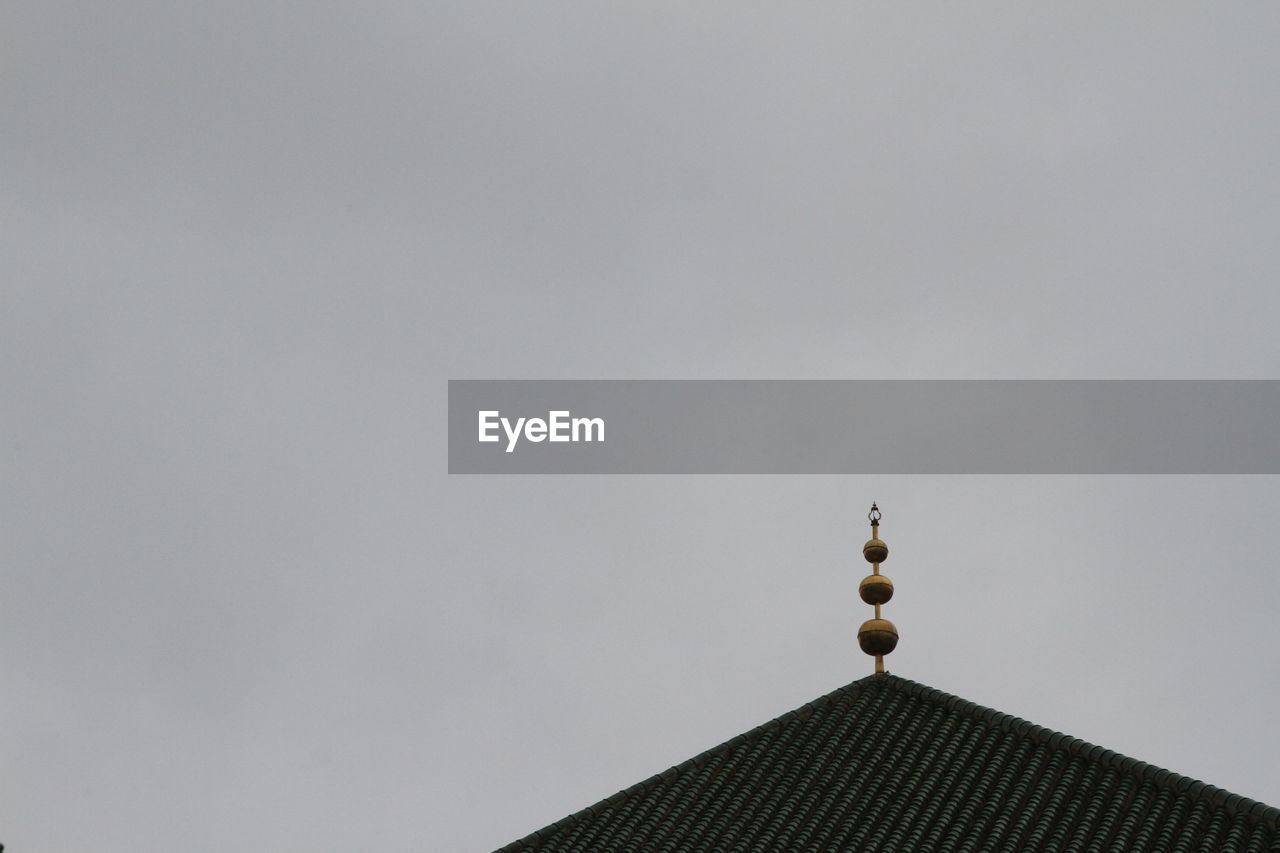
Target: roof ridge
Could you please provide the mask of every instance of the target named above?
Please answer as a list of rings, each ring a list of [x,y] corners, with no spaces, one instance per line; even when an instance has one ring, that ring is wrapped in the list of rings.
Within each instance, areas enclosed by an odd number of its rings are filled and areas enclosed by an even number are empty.
[[[884,684],[950,709],[961,712],[991,727],[997,727],[1048,746],[1128,774],[1140,781],[1150,781],[1157,786],[1225,811],[1231,816],[1242,815],[1249,823],[1261,823],[1274,830],[1280,828],[1280,809],[1210,784],[1031,722],[926,685],[897,676],[888,676]]]
[[[697,766],[714,757],[768,732],[781,727],[792,719],[809,717],[816,709],[879,684],[889,687],[889,672],[871,675],[851,682],[725,741],[609,796],[498,849],[495,853],[516,853],[534,841],[553,835],[563,829],[567,829],[647,787],[665,781],[686,770]]]
[[[920,699],[943,710],[965,716],[989,728],[996,728],[1102,767],[1116,770],[1139,782],[1150,782],[1157,788],[1199,804],[1223,810],[1229,817],[1239,817],[1252,826],[1262,825],[1272,831],[1280,830],[1280,809],[1189,777],[1119,753],[920,683],[884,672],[858,679],[765,722],[506,845],[494,853],[513,853],[538,846],[542,842],[595,816],[618,803],[655,785],[661,785],[684,772],[780,728],[796,719],[805,720],[820,708],[850,699],[871,690],[886,690]]]

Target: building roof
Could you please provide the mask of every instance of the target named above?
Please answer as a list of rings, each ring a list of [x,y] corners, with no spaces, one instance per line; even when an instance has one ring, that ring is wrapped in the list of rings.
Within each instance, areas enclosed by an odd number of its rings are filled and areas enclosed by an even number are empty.
[[[851,683],[509,845],[498,852],[605,853],[609,851],[943,851],[1178,851],[1280,851],[1280,810],[890,674],[878,674]]]

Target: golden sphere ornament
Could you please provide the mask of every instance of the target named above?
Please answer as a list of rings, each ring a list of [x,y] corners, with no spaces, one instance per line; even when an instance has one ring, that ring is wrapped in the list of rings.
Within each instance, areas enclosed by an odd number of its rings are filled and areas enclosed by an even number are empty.
[[[898,631],[891,621],[883,619],[871,619],[863,623],[858,632],[858,641],[861,648],[866,654],[875,656],[886,655],[893,651],[898,641]]]
[[[863,579],[859,586],[859,595],[864,602],[871,605],[880,605],[886,603],[892,598],[894,591],[894,586],[891,580],[882,575],[872,574]]]

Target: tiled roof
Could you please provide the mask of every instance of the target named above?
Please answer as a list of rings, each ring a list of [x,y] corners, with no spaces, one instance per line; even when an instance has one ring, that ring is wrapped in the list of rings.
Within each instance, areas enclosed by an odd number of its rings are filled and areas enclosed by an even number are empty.
[[[560,853],[606,853],[628,851],[728,851],[747,853],[786,851],[1072,851],[1088,853],[1280,851],[1279,810],[892,675],[882,674],[856,681],[507,846],[498,852],[553,851]]]

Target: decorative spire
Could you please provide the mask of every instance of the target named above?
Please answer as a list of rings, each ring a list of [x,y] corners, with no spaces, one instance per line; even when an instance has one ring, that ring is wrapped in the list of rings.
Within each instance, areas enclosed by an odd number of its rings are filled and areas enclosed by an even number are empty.
[[[881,605],[888,602],[892,597],[894,589],[892,582],[880,573],[880,564],[888,558],[888,548],[886,543],[879,539],[878,528],[882,514],[874,502],[867,516],[871,524],[872,537],[863,547],[863,557],[873,565],[873,573],[862,580],[859,586],[859,594],[863,601],[875,607],[874,618],[863,623],[858,632],[858,642],[864,653],[875,656],[875,673],[884,673],[883,657],[893,651],[898,641],[898,632],[893,623],[881,617]]]

